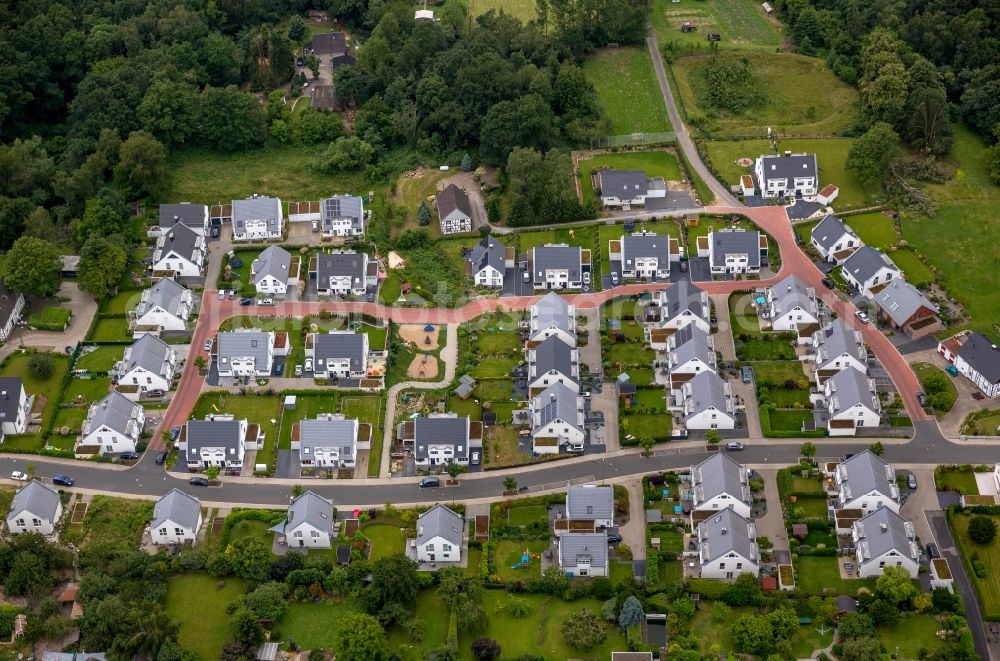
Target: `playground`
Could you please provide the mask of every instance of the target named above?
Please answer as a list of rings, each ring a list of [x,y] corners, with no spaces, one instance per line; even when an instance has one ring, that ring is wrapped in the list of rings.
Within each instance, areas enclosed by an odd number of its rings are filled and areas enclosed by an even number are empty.
[[[497,573],[501,581],[518,580],[525,580],[535,577],[540,577],[542,572],[542,555],[548,546],[548,540],[535,540],[527,541],[503,540],[498,543],[495,556]]]
[[[407,369],[407,376],[411,378],[420,379],[432,379],[438,375],[438,360],[435,356],[424,353],[418,353],[413,359]]]
[[[399,337],[406,342],[411,343],[416,351],[432,351],[440,347],[438,343],[440,326],[412,324],[408,324],[399,326],[398,333]]]

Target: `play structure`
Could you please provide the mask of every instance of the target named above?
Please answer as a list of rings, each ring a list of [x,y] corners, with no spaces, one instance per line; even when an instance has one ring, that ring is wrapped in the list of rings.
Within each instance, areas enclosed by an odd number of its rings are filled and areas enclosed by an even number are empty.
[[[532,559],[538,559],[541,557],[537,554],[533,554],[526,548],[519,562],[511,567],[511,569],[517,569],[521,568],[527,570],[529,566]]]

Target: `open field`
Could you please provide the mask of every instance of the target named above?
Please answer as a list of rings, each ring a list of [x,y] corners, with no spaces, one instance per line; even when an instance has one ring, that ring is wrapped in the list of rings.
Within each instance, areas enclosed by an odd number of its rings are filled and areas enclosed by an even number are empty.
[[[895,246],[898,242],[897,234],[892,219],[880,212],[874,212],[843,218],[844,222],[855,231],[860,239],[868,246],[882,250]]]
[[[616,135],[637,132],[659,132],[670,131],[671,127],[647,49],[643,47],[629,47],[611,50],[603,50],[594,54],[584,62],[584,71],[595,88],[603,114],[611,121],[611,132]]]
[[[928,185],[927,189],[939,204],[939,211],[930,218],[903,217],[901,221],[903,237],[941,273],[940,283],[956,298],[965,305],[972,318],[971,326],[996,340],[1000,339],[996,325],[1000,317],[1000,296],[995,295],[1000,287],[1000,223],[996,222],[995,210],[1000,202],[1000,189],[990,182],[987,156],[983,142],[963,126],[957,125],[952,155],[961,173],[952,181],[941,185]]]
[[[661,46],[672,43],[682,49],[707,50],[706,32],[719,32],[722,38],[717,47],[724,49],[772,48],[780,43],[780,34],[776,26],[766,19],[758,3],[753,0],[702,0],[680,4],[669,0],[653,0],[650,20]],[[690,33],[681,33],[680,26],[687,21],[695,24],[698,29]]]
[[[912,249],[899,249],[889,254],[889,256],[892,260],[902,271],[907,281],[916,286],[928,285],[936,280],[935,274],[930,269]]]
[[[537,16],[535,0],[466,0],[471,15],[475,17],[492,10],[501,11],[525,22],[533,19]]]
[[[832,135],[849,128],[856,122],[858,99],[857,91],[839,80],[822,60],[788,53],[720,53],[717,58],[748,58],[763,100],[756,106],[736,116],[712,107],[705,102],[707,85],[703,71],[711,56],[703,55],[679,58],[671,65],[682,102],[689,118],[701,117],[708,132],[734,136],[764,135],[768,126],[778,134]]]
[[[579,171],[581,179],[581,188],[584,202],[588,200],[593,196],[592,172],[596,169],[602,167],[610,167],[616,170],[643,170],[648,177],[661,176],[667,181],[680,181],[682,177],[679,165],[675,156],[667,151],[649,151],[645,152],[613,153],[603,154],[579,161]]]
[[[218,659],[227,637],[219,633],[228,631],[230,617],[226,611],[227,606],[245,592],[242,580],[228,576],[223,582],[206,574],[199,573],[178,575],[169,579],[165,607],[166,614],[180,626],[178,641],[183,648],[193,651],[202,659]],[[220,590],[217,583],[225,583]]]
[[[955,534],[956,542],[979,598],[984,618],[989,621],[1000,616],[1000,538],[996,538],[988,544],[982,545],[973,542],[968,534],[968,527],[972,517],[956,514],[951,519],[952,529]],[[985,565],[987,572],[985,578],[978,578],[972,569],[970,556],[974,552],[978,554],[979,561]],[[991,516],[996,521],[1000,524],[1000,516]]]

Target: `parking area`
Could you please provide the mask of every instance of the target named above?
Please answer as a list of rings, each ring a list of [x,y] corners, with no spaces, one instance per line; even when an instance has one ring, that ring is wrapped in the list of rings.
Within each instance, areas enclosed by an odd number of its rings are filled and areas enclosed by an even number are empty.
[[[519,263],[512,268],[505,269],[504,284],[500,294],[503,296],[529,296],[534,294],[533,284],[524,277],[526,273],[525,264]]]

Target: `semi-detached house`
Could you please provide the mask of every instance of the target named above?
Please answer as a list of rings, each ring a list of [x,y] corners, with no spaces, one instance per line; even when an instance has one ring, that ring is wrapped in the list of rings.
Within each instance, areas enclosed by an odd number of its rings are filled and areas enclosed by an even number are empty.
[[[621,275],[624,280],[655,279],[669,279],[671,262],[679,259],[679,247],[676,239],[665,235],[658,235],[651,233],[638,233],[622,236],[616,240],[609,241],[609,259],[613,262],[619,262]]]
[[[718,453],[693,467],[691,471],[692,491],[692,512],[713,512],[731,509],[745,518],[749,518],[751,514],[752,497],[749,487],[749,473],[746,468],[725,454]]]
[[[281,200],[277,198],[255,195],[250,198],[232,201],[233,241],[252,241],[277,240],[282,238],[284,218]]]
[[[317,292],[321,295],[353,296],[364,296],[369,286],[374,286],[377,282],[377,263],[371,260],[367,254],[350,251],[338,251],[330,253],[321,253],[314,258],[314,267],[309,276],[315,280]]]
[[[184,202],[175,204],[163,204],[159,206],[159,225],[162,232],[178,225],[183,225],[203,236],[207,236],[209,232],[209,210],[207,205]]]
[[[868,298],[874,298],[876,292],[882,287],[894,279],[900,277],[900,271],[886,255],[868,246],[863,246],[850,255],[843,263],[841,271],[844,280],[852,287]]]
[[[320,226],[323,238],[358,238],[363,236],[365,232],[364,222],[365,218],[364,205],[362,198],[348,195],[340,196],[335,196],[321,200],[320,205]]]
[[[96,454],[105,455],[136,452],[144,428],[145,418],[143,406],[129,399],[117,392],[112,392],[100,401],[91,405],[87,418],[82,425],[81,434],[74,449],[77,457],[88,457]]]
[[[701,579],[734,580],[742,574],[748,573],[758,577],[760,560],[756,525],[732,509],[725,509],[700,522],[697,527],[697,545]]]
[[[154,271],[169,272],[178,277],[196,277],[203,276],[207,256],[206,237],[183,224],[179,223],[162,233],[158,240],[152,256],[152,267]]]
[[[115,365],[119,386],[134,386],[133,390],[143,393],[153,390],[161,390],[165,392],[171,389],[177,369],[177,353],[175,349],[152,334],[144,334],[125,350],[122,360]]]
[[[222,468],[242,468],[247,449],[258,449],[264,439],[264,435],[256,424],[249,424],[246,419],[236,420],[232,415],[214,415],[202,420],[188,420],[182,428],[177,440],[177,447],[182,452],[189,469],[202,469],[211,466]]]
[[[339,379],[360,378],[365,377],[369,350],[367,334],[348,331],[334,331],[327,333],[314,333],[307,335],[305,352],[307,358],[313,358],[313,373],[316,378]]]
[[[412,447],[416,466],[445,466],[449,463],[453,462],[465,465],[480,463],[482,447],[482,423],[458,416],[454,412],[420,417],[400,423],[397,428],[397,436],[406,445]]]
[[[191,291],[169,278],[161,278],[151,288],[143,290],[140,300],[132,314],[134,318],[132,329],[137,336],[147,332],[178,331],[185,330],[194,306],[194,298]]]
[[[258,294],[262,294],[283,296],[287,293],[289,285],[292,281],[297,280],[297,273],[291,273],[292,255],[280,246],[269,246],[251,263],[251,281]]]
[[[529,253],[527,266],[534,289],[543,290],[582,289],[584,273],[590,271],[591,259],[590,250],[584,250],[577,246],[570,246],[566,244],[547,244],[532,248]]]
[[[490,234],[474,246],[465,261],[466,275],[472,278],[476,286],[491,288],[503,288],[506,270],[514,268],[514,253],[513,248],[508,248],[495,237]]]
[[[796,196],[807,197],[816,195],[819,186],[817,161],[815,154],[792,154],[786,151],[784,155],[762,155],[755,161],[754,170],[759,194],[765,198],[790,197]]]
[[[852,229],[832,214],[828,214],[811,230],[810,242],[824,260],[836,264],[840,264],[850,256],[856,250],[864,244]]]
[[[225,377],[268,377],[272,371],[275,348],[275,334],[256,330],[238,330],[229,332],[219,332],[215,343],[214,354],[219,375]]]
[[[838,491],[838,509],[851,509],[860,510],[865,513],[884,507],[898,513],[901,506],[900,492],[896,482],[896,476],[893,467],[878,456],[867,450],[849,458],[837,466],[834,476]]]
[[[697,237],[697,253],[699,257],[708,257],[711,271],[715,274],[758,274],[768,250],[767,237],[759,232],[753,232],[742,230],[711,231],[707,236]]]

